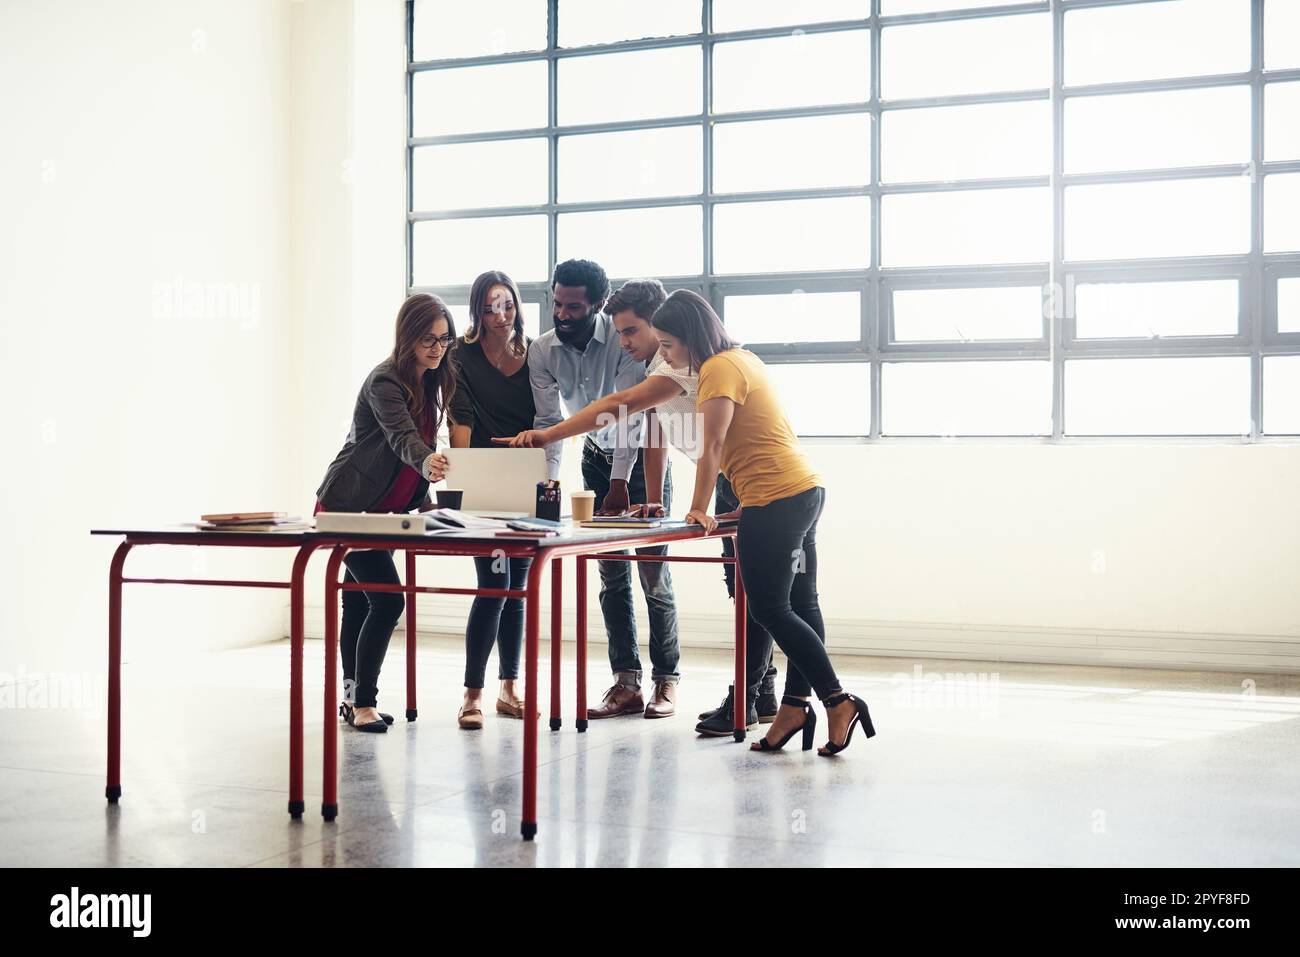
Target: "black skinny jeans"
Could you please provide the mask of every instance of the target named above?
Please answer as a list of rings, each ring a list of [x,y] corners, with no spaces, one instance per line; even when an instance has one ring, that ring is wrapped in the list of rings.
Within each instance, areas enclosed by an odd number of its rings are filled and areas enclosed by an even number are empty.
[[[480,689],[484,687],[487,662],[494,644],[498,650],[498,680],[517,680],[524,632],[524,600],[476,596],[472,604],[466,628],[466,662],[464,684],[466,688]],[[532,560],[527,558],[509,558],[501,557],[474,557],[479,588],[525,589]]]
[[[773,663],[773,643],[771,635],[755,621],[751,609],[747,608],[746,639],[747,692],[746,702],[754,702],[761,689],[772,693],[777,670]],[[719,473],[715,487],[715,514],[729,513],[739,508],[739,502],[729,481],[723,474]],[[723,564],[724,579],[730,598],[735,598],[735,584],[736,564]],[[722,540],[723,556],[732,557],[735,553],[735,539],[728,537]]]
[[[377,703],[377,681],[393,630],[404,609],[404,597],[401,593],[348,591],[341,592],[343,609],[340,642],[344,679],[356,681],[354,707],[375,707]],[[399,584],[399,579],[391,551],[352,551],[343,558],[347,569],[345,582]]]
[[[774,501],[764,506],[742,508],[738,529],[739,566],[753,618],[767,630],[789,660],[784,693],[805,698],[813,690],[823,699],[842,689],[825,649],[825,628],[818,601],[816,585],[816,526],[824,505],[825,491],[819,486],[799,494]]]

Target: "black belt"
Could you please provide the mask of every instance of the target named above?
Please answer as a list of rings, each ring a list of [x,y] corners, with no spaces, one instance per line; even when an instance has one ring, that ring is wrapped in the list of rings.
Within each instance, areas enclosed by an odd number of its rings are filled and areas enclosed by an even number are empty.
[[[605,450],[588,434],[586,434],[584,444],[584,453],[589,452],[602,458],[611,466],[614,462],[614,454]]]

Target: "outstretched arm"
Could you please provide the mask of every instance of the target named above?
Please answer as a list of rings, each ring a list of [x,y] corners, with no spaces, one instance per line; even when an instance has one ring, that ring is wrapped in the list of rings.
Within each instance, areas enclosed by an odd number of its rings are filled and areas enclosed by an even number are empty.
[[[515,447],[541,447],[598,429],[616,420],[619,415],[629,416],[646,410],[681,393],[681,387],[666,376],[652,375],[633,387],[610,394],[588,405],[568,419],[546,427],[522,432],[513,437],[493,438],[494,442]]]

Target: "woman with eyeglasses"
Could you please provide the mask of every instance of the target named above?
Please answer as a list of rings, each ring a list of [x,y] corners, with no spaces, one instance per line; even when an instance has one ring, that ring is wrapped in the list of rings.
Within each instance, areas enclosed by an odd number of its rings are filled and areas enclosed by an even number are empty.
[[[403,512],[426,506],[429,483],[442,480],[447,468],[446,458],[435,451],[436,435],[455,390],[455,374],[446,356],[456,341],[451,313],[441,299],[430,294],[411,295],[398,311],[393,352],[369,373],[358,394],[348,439],[329,467],[318,491],[316,511]],[[364,732],[385,732],[393,718],[377,711],[378,676],[393,630],[405,607],[402,593],[344,591],[340,644],[344,676],[344,697],[339,713],[353,727]],[[399,580],[391,550],[353,551],[345,556],[346,582],[397,584]]]
[[[518,287],[508,275],[494,269],[478,276],[471,287],[469,327],[455,349],[456,390],[449,409],[451,447],[500,448],[491,438],[514,433],[533,427],[535,408],[526,360],[529,342],[525,335]],[[463,701],[457,716],[458,727],[471,730],[483,728],[483,694],[487,662],[494,645],[497,649],[499,686],[495,713],[512,718],[523,718],[523,701],[517,684],[524,631],[523,600],[477,596],[472,603],[466,630],[466,659]],[[531,560],[524,558],[475,557],[478,588],[525,589]]]

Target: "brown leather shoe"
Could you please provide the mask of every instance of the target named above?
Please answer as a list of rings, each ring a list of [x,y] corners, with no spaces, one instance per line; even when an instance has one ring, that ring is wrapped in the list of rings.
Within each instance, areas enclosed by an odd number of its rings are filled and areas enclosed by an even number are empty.
[[[498,697],[496,704],[496,714],[508,717],[522,719],[524,715],[524,708],[521,700],[518,704],[512,703]],[[540,712],[534,712],[534,718],[540,718]]]
[[[620,683],[616,683],[607,690],[599,707],[588,709],[588,719],[598,719],[640,713],[646,709],[639,689]]]
[[[646,706],[644,715],[646,719],[669,717],[675,715],[676,699],[676,681],[664,680],[655,682],[655,689],[650,703]]]
[[[462,729],[473,730],[481,730],[484,725],[484,720],[482,711],[478,708],[473,708],[466,710],[463,705],[458,712],[458,727]]]

